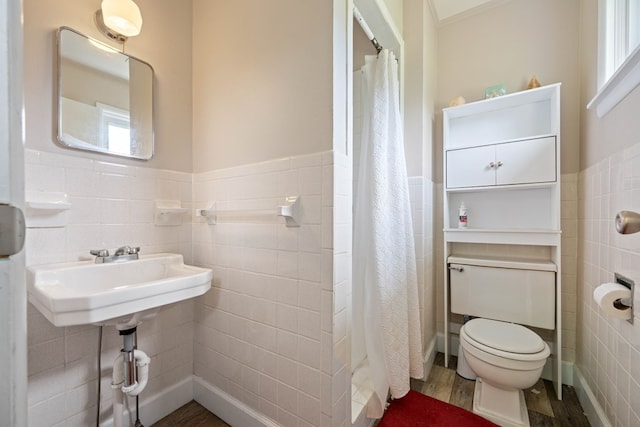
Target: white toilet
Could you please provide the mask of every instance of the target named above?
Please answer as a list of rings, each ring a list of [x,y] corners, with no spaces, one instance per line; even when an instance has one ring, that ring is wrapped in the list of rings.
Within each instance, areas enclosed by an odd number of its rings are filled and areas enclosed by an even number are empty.
[[[463,325],[460,330],[460,345],[468,365],[477,376],[473,402],[473,412],[503,427],[526,427],[530,426],[523,390],[532,386],[538,381],[547,360],[551,353],[549,347],[540,336],[521,324],[553,330],[555,322],[555,264],[548,262],[522,262],[486,259],[450,257],[450,278],[451,312],[479,316]]]
[[[465,324],[460,331],[461,346],[468,364],[477,376],[472,411],[502,426],[530,426],[523,390],[532,386],[538,381],[550,352],[548,345],[535,333],[520,325],[481,318],[476,318]]]

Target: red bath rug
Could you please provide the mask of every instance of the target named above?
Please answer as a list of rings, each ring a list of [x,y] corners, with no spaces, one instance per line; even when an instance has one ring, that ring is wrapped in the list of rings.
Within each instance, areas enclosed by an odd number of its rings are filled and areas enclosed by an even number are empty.
[[[442,401],[435,399],[412,390],[411,390],[402,398],[392,401],[377,427],[497,427],[495,424],[471,412]]]

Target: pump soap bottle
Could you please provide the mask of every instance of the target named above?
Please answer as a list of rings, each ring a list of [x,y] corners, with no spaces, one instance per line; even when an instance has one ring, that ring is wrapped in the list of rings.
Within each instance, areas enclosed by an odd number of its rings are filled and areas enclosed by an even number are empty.
[[[461,204],[459,208],[458,217],[458,228],[465,228],[467,227],[468,215],[467,209],[463,202],[461,202]]]

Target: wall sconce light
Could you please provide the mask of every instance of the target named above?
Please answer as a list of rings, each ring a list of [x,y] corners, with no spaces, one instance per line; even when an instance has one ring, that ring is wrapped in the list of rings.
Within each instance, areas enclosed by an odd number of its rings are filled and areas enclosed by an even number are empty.
[[[96,11],[95,17],[96,25],[101,32],[111,39],[120,42],[126,41],[128,37],[136,36],[140,33],[142,25],[142,17],[139,7],[131,0],[103,0],[100,9]]]

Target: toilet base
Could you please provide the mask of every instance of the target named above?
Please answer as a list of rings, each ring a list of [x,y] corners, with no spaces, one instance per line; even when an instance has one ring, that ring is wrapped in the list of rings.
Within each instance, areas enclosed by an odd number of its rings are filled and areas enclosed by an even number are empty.
[[[530,424],[523,391],[517,389],[507,390],[495,387],[477,378],[474,390],[473,405],[473,412],[497,424],[502,427],[530,427]]]
[[[463,351],[462,344],[460,344],[458,348],[458,355],[457,366],[456,370],[457,374],[464,378],[468,380],[476,380],[477,376],[473,370],[469,366],[466,359],[465,355]]]

